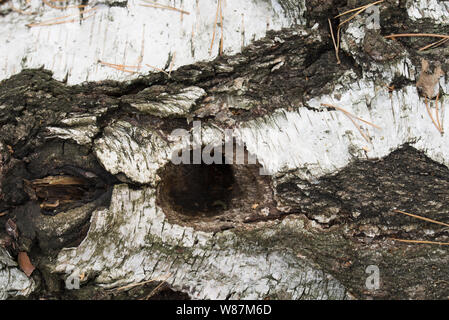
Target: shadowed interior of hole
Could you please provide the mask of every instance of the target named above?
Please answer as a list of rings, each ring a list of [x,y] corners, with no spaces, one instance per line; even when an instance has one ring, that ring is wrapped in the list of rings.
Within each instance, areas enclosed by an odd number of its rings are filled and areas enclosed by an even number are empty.
[[[181,214],[191,216],[212,216],[217,215],[229,208],[231,200],[236,188],[234,175],[232,166],[225,163],[225,158],[222,154],[222,164],[206,164],[202,162],[201,164],[182,164],[176,165],[169,163],[166,167],[160,191],[161,196],[171,209]],[[190,151],[190,157],[192,160],[194,151]]]

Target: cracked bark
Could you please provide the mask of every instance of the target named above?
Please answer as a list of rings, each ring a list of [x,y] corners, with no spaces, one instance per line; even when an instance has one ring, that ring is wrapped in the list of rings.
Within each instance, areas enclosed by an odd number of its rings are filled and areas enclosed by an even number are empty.
[[[381,30],[367,30],[362,15],[342,29],[341,63],[337,65],[326,19],[348,9],[342,1],[325,1],[315,7],[313,0],[307,4],[306,25],[268,32],[266,37],[245,47],[241,53],[181,67],[168,76],[160,72],[126,82],[101,81],[72,86],[54,80],[47,70],[25,70],[0,83],[0,203],[0,224],[12,217],[21,232],[15,249],[9,246],[12,256],[26,250],[37,267],[28,291],[11,287],[2,297],[19,294],[53,297],[105,297],[97,291],[152,279],[164,279],[172,290],[188,294],[190,298],[342,299],[346,298],[439,299],[448,298],[447,251],[446,246],[403,244],[390,239],[395,238],[449,242],[446,228],[393,212],[397,209],[446,222],[449,176],[446,145],[448,135],[435,132],[415,86],[423,57],[448,72],[447,46],[421,53],[416,49],[428,43],[421,39],[384,40],[385,35],[410,31],[411,27],[445,33],[448,27],[431,20],[415,22],[405,12],[408,1],[387,1],[380,7]],[[245,147],[245,155],[257,155],[258,163],[250,165],[171,165],[171,153],[195,147],[186,140],[175,140],[170,132],[178,128],[193,132],[193,120],[202,120],[202,138],[197,147],[210,143],[221,145],[226,142],[220,132],[232,128]],[[366,126],[372,141],[368,144],[342,112],[320,106],[331,98],[363,117],[383,126],[382,133]],[[375,264],[380,270],[380,289],[370,291],[366,286],[366,267]],[[59,282],[71,275],[81,275],[82,290],[67,292]],[[11,261],[1,262],[0,271],[20,273]],[[441,90],[443,104],[449,85],[442,79]],[[260,167],[269,168],[272,175],[259,175]],[[282,2],[287,9],[294,1]]]

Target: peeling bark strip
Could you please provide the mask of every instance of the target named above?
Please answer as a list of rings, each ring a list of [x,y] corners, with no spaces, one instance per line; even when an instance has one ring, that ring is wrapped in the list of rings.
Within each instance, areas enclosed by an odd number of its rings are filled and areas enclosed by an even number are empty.
[[[87,74],[84,63],[73,69],[69,84],[55,80],[51,72],[43,69],[13,69],[5,67],[12,76],[0,82],[0,214],[0,234],[0,299],[22,295],[88,298],[105,296],[109,289],[152,286],[139,297],[150,297],[161,281],[174,291],[196,299],[344,299],[349,298],[446,299],[449,291],[447,213],[449,194],[449,132],[449,119],[446,115],[449,87],[448,43],[418,51],[433,40],[409,37],[392,40],[385,37],[418,29],[420,33],[449,34],[447,21],[434,13],[446,8],[436,0],[427,8],[420,2],[387,0],[378,4],[379,26],[371,24],[368,9],[342,25],[338,65],[329,29],[329,20],[335,31],[341,21],[335,17],[356,7],[341,1],[265,1],[246,1],[243,7],[259,5],[276,31],[262,32],[257,23],[244,16],[245,30],[237,29],[229,15],[231,1],[221,1],[225,54],[209,62],[196,50],[203,40],[193,46],[189,60],[177,51],[175,69],[171,60],[138,60],[141,51],[122,55],[163,70],[123,82],[108,81],[100,71]],[[214,154],[226,164],[173,164],[171,155],[187,150],[189,154],[239,142],[246,158],[255,156],[256,164],[238,164],[225,154]],[[9,11],[0,15],[0,27],[10,30],[13,21],[30,21]],[[26,255],[35,269],[28,279],[16,263],[19,253]],[[202,40],[200,18],[187,22],[192,36]],[[202,7],[189,7],[194,1],[185,1],[183,19],[193,18]],[[122,60],[109,62],[118,68],[116,80],[128,79],[118,70],[135,65]],[[125,8],[107,4],[108,15],[121,18]],[[67,291],[61,282],[80,281],[81,290]],[[231,46],[249,42],[248,34],[260,39],[239,50]],[[184,129],[193,139],[179,138],[173,130]],[[61,69],[45,65],[61,80]],[[104,81],[68,85],[97,77]],[[99,19],[89,27],[104,31]],[[193,121],[201,121],[201,133],[196,132]],[[259,175],[261,167],[272,175]],[[82,50],[99,53],[86,45]],[[75,28],[84,30],[87,20]],[[372,271],[380,271],[376,280]],[[128,33],[118,33],[118,40]]]

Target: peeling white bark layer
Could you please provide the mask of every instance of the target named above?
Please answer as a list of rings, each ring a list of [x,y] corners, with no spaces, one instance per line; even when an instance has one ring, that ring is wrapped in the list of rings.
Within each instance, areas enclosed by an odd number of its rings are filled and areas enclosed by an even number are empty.
[[[113,174],[123,173],[130,179],[139,183],[150,183],[154,184],[159,180],[156,176],[156,171],[164,165],[171,157],[172,149],[168,147],[167,141],[165,141],[160,133],[145,129],[137,128],[126,122],[117,122],[119,123],[105,129],[103,136],[95,142],[95,152],[97,157],[106,169]]]
[[[56,271],[75,277],[80,274],[90,276],[97,274],[95,282],[106,287],[112,287],[154,279],[165,279],[173,288],[187,293],[194,299],[260,299],[273,294],[281,294],[290,299],[342,299],[346,297],[345,290],[338,281],[288,251],[273,251],[238,238],[233,232],[226,231],[215,234],[195,231],[191,228],[170,224],[161,209],[155,205],[155,189],[132,190],[126,185],[116,185],[114,191],[109,209],[95,211],[91,219],[91,226],[88,234],[79,247],[64,249],[59,253]],[[301,221],[286,219],[274,229],[282,228],[303,229]],[[261,237],[270,237],[273,229],[268,229]]]
[[[313,181],[321,176],[334,173],[355,159],[381,158],[407,143],[422,151],[432,159],[447,166],[449,151],[444,147],[448,142],[447,130],[442,136],[435,127],[427,113],[424,99],[419,96],[415,86],[408,86],[390,93],[387,86],[396,77],[401,76],[412,81],[416,80],[418,72],[408,57],[405,56],[389,64],[372,62],[364,69],[362,78],[358,78],[353,72],[349,72],[338,80],[333,94],[313,98],[305,103],[318,111],[303,108],[293,112],[281,111],[267,117],[249,122],[241,130],[241,136],[249,151],[256,155],[267,171],[275,174],[280,171],[299,169],[298,174],[303,178]],[[359,17],[352,21],[342,35],[341,47],[357,60],[363,42],[366,19]],[[381,127],[381,131],[356,120],[372,141],[366,141],[355,126],[343,112],[337,110],[323,111],[323,103],[331,104],[344,109],[357,116]],[[440,118],[443,128],[448,128],[449,122],[445,109],[441,112],[442,106],[448,105],[449,79],[442,77],[439,84],[444,94],[440,101]],[[381,78],[373,76],[381,74]],[[435,112],[433,104],[431,112]]]
[[[449,150],[444,147],[449,141],[447,130],[442,136],[432,123],[427,113],[423,97],[419,97],[415,86],[408,86],[391,94],[386,87],[375,87],[372,82],[360,80],[347,86],[342,86],[333,94],[311,99],[307,104],[318,111],[302,109],[296,112],[281,111],[268,117],[247,123],[245,128],[240,131],[249,151],[256,155],[265,168],[272,173],[299,168],[304,178],[313,179],[337,171],[355,159],[379,158],[387,155],[402,145],[408,143],[438,162],[449,166]],[[381,131],[368,125],[358,122],[371,138],[371,143],[367,142],[348,118],[340,111],[323,111],[322,103],[332,104],[345,109],[353,114],[381,127]],[[440,116],[444,128],[448,128],[449,120],[444,111]],[[447,104],[447,95],[440,103]],[[336,98],[339,93],[342,97]]]
[[[98,2],[89,0],[89,6],[80,23],[79,9],[72,7],[79,2],[70,1],[71,8],[60,10],[43,5],[40,0],[31,0],[30,8],[23,7],[18,0],[12,0],[12,6],[33,14],[29,15],[12,11],[4,16],[0,16],[0,42],[2,46],[0,53],[0,80],[8,78],[26,68],[34,68],[43,67],[54,72],[54,77],[59,80],[67,79],[68,84],[76,84],[86,81],[115,80],[122,81],[136,78],[140,75],[158,71],[152,67],[168,70],[199,61],[212,60],[218,56],[221,34],[221,27],[217,25],[214,45],[210,51],[217,8],[217,0],[166,0],[157,2],[187,11],[189,15],[174,11],[140,6],[145,1],[131,0],[124,2],[125,7],[110,7],[106,5],[115,1]],[[223,29],[223,49],[226,54],[238,53],[245,45],[264,36],[268,30],[276,30],[305,22],[304,17],[305,3],[293,12],[284,12],[277,0],[258,1],[254,0],[222,0]],[[28,27],[25,25],[47,21],[70,15],[75,15],[64,19],[51,21],[60,22],[74,19],[74,22],[45,26]],[[124,72],[98,63],[99,61],[130,66],[139,66],[141,69],[127,68],[130,72]],[[0,5],[0,11],[9,9],[10,3]],[[95,11],[87,11],[95,7]]]
[[[432,19],[433,23],[440,24],[445,24],[449,23],[449,1],[433,0],[407,0],[407,12],[410,18],[416,21],[427,18]]]
[[[19,269],[17,264],[10,256],[6,250],[0,247],[0,300],[6,299],[10,297],[23,296],[27,296],[35,290],[35,284],[33,280],[29,278]]]

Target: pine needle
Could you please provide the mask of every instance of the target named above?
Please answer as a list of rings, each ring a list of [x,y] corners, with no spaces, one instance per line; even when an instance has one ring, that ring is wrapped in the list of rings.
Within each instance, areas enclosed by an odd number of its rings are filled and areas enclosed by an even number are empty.
[[[222,8],[221,4],[221,0],[220,1],[220,18],[221,34],[219,50],[219,55],[221,56],[223,53],[223,48],[224,36],[223,19]]]
[[[359,132],[362,136],[368,143],[372,143],[371,138],[365,134],[359,125],[354,121],[352,117],[345,113],[344,113],[354,125],[358,130]]]
[[[213,48],[214,40],[215,42],[216,27],[218,22],[219,14],[219,13],[221,9],[221,0],[218,0],[217,7],[217,9],[214,23],[213,30],[213,34],[210,48],[209,53],[210,55],[211,53]]]
[[[338,27],[340,27],[344,24],[348,22],[354,18],[366,9],[363,8],[359,10],[353,15],[351,16],[350,17],[339,24]]]
[[[347,19],[340,23],[339,26],[340,27],[344,24],[348,22],[367,9],[372,6],[383,2],[385,0],[380,0],[375,2],[362,6],[361,7],[349,10],[335,17],[336,18],[347,14],[352,12],[357,11],[356,13],[351,16]]]
[[[13,11],[18,13],[27,15],[31,15],[36,14],[32,12],[28,12],[17,8],[13,6],[12,2],[8,3],[10,4],[11,11],[12,9]]]
[[[144,285],[152,282],[159,281],[166,281],[171,275],[172,274],[167,274],[169,275],[162,278],[158,278],[150,279],[149,280],[137,283],[131,283],[131,284],[116,288],[114,288],[107,291],[113,292],[117,291],[121,291]]]
[[[359,117],[340,107],[331,104],[323,103],[320,105],[324,106],[334,108],[341,111],[346,114],[352,117],[369,125],[376,128],[377,129],[381,130],[382,128],[374,124]]]
[[[330,26],[330,31],[334,47],[335,51],[336,58],[337,60],[337,64],[340,64],[341,62],[339,58],[339,46],[337,44],[335,39],[333,30],[331,21],[328,18],[329,28]],[[338,31],[340,30],[338,27]]]
[[[351,9],[336,16],[333,18],[338,18],[347,14],[354,12],[356,12],[356,13],[352,15],[347,19],[340,23],[339,24],[336,31],[337,35],[336,40],[335,39],[333,29],[331,23],[329,18],[328,20],[329,24],[332,38],[336,54],[337,62],[337,64],[340,64],[341,62],[339,58],[340,35],[340,30],[343,25],[351,20],[364,11],[370,7],[380,3],[384,2],[384,0],[380,0],[357,8]]]
[[[137,69],[139,67],[137,66],[126,65],[118,64],[108,63],[106,62],[100,61],[98,62],[104,65],[111,66],[113,66],[123,68]]]
[[[31,27],[40,26],[49,26],[62,24],[76,22],[87,20],[89,18],[95,15],[96,13],[90,15],[89,16],[77,19],[73,19],[62,21],[55,22],[49,23],[43,23],[27,25],[27,26]]]
[[[434,37],[438,38],[449,39],[449,35],[434,34],[422,33],[406,33],[402,34],[393,34],[383,37],[389,39],[394,39],[398,37]]]
[[[140,4],[141,6],[148,7],[156,8],[161,9],[165,9],[180,12],[180,13],[190,15],[190,12],[184,11],[186,10],[179,9],[175,7],[164,5],[152,1],[144,0],[147,4]]]
[[[65,19],[67,18],[79,16],[79,14],[74,14],[68,15],[61,17],[53,18],[45,21],[39,22],[41,23],[30,24],[26,25],[29,27],[44,26],[48,26],[66,23],[81,21],[85,20],[92,16],[96,14],[96,12],[94,12],[94,13],[86,17],[73,19],[68,20],[58,21],[59,20]],[[98,9],[95,7],[90,9],[82,11],[83,14],[93,11]]]
[[[363,8],[365,9],[376,4],[383,2],[385,0],[380,0],[373,3],[356,8],[352,9],[351,9],[336,16],[333,18],[337,18],[344,15],[351,13],[355,11],[357,11]]]
[[[113,292],[126,290],[129,289],[139,286],[141,286],[155,281],[159,281],[156,279],[151,279],[149,280],[137,283],[134,283],[120,287],[116,288],[114,288],[110,290],[109,291]]]
[[[108,63],[106,62],[100,61],[97,63],[101,63],[99,64],[104,65],[120,71],[130,73],[132,74],[137,73],[136,71],[128,70],[124,68],[139,68],[136,66],[129,66],[117,64]]]
[[[334,108],[344,113],[354,125],[362,136],[368,143],[372,142],[369,136],[365,134],[361,128],[354,120],[355,119],[356,119],[365,123],[378,129],[382,129],[380,127],[359,117],[358,117],[344,109],[330,104],[323,103],[320,105],[324,106]]]
[[[448,227],[449,227],[449,224],[448,224],[434,220],[428,218],[413,214],[409,213],[399,210],[393,210],[394,212],[399,213],[410,216],[414,218],[422,220],[436,224],[441,225]]]
[[[152,66],[148,64],[145,65],[155,70],[163,73],[167,75],[168,76],[170,76],[169,73],[161,69],[154,66]]]
[[[449,38],[444,38],[442,39],[441,39],[437,41],[423,47],[418,50],[419,51],[423,51],[429,48],[433,47],[435,48],[441,45],[449,40]]]
[[[441,39],[437,41],[423,47],[418,50],[419,51],[423,51],[429,48],[434,47],[434,48],[441,45],[449,40],[449,35],[436,34],[424,33],[405,33],[403,34],[392,34],[384,37],[384,38],[391,39],[395,40],[398,37],[432,37],[441,38]]]
[[[163,280],[157,287],[150,292],[150,294],[146,296],[145,300],[148,300],[157,293],[157,292],[165,283]]]

